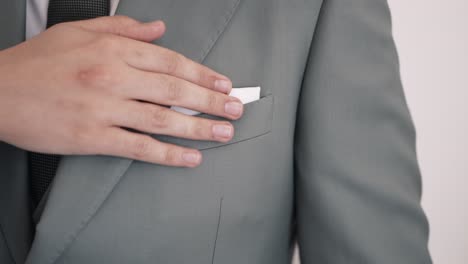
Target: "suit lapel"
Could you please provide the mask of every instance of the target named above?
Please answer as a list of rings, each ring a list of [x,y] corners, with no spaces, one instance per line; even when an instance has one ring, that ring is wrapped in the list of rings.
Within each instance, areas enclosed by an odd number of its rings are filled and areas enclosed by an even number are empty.
[[[23,41],[25,37],[25,0],[2,0],[0,6],[0,50],[2,50],[13,46]]]
[[[238,5],[241,0],[161,0],[157,1],[153,0],[121,0],[117,10],[116,14],[126,15],[141,21],[150,21],[160,19],[164,21],[167,27],[165,35],[160,39],[154,43],[169,48],[183,54],[195,61],[202,62],[204,58],[210,50],[230,20]]]
[[[29,188],[27,175],[26,152],[13,146],[0,142],[0,211],[0,240],[4,239],[7,245],[7,250],[15,263],[23,263],[27,255],[30,246],[32,233],[32,227],[30,211]],[[0,257],[0,262],[3,260]]]
[[[55,263],[71,244],[102,204],[125,173],[132,161],[127,159],[101,156],[68,156],[63,158],[58,169],[49,198],[38,226],[36,236],[27,263]],[[116,14],[126,15],[142,21],[161,19],[166,23],[167,29],[166,34],[154,43],[175,50],[196,61],[202,62],[227,25],[241,0],[194,0],[190,1],[182,0],[121,0],[117,9]]]
[[[28,181],[26,168],[26,152],[10,145],[0,142],[0,236],[6,243],[10,256],[15,263],[23,263],[28,252],[31,240],[31,224],[29,210]],[[24,40],[25,32],[25,0],[3,0],[0,5],[0,50],[8,48],[20,43]]]

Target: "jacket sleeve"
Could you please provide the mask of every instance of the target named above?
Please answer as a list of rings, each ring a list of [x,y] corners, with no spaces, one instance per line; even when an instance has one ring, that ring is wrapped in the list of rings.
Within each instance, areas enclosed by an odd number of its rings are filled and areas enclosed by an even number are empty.
[[[322,6],[309,53],[298,105],[294,146],[296,217],[297,236],[302,264],[322,263],[371,264],[432,263],[427,247],[428,237],[428,223],[420,204],[421,192],[421,177],[415,149],[415,129],[404,95],[400,78],[398,57],[392,34],[390,11],[386,0],[323,0]]]

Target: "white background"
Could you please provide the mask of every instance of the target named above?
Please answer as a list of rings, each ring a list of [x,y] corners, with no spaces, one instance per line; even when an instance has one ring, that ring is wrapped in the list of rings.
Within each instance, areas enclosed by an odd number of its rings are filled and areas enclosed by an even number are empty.
[[[407,99],[414,122],[416,126],[418,157],[423,179],[423,198],[422,203],[430,224],[430,239],[429,246],[434,264],[468,264],[468,258],[468,57],[468,0],[388,0],[392,12],[393,32],[399,55],[401,75]]]
[[[435,264],[468,264],[468,258],[468,58],[468,0],[388,0],[391,8],[393,20],[393,31],[399,54],[402,79],[412,116],[416,126],[418,155],[423,179],[423,206],[429,219],[430,227],[430,250]]]

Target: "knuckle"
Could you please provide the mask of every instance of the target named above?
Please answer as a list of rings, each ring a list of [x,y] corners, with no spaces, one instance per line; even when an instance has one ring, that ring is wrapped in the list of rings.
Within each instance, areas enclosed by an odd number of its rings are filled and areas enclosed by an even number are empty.
[[[166,91],[167,99],[169,102],[170,103],[174,103],[180,100],[180,99],[182,95],[182,88],[180,84],[177,80],[173,79],[169,79],[166,83]]]
[[[167,71],[169,75],[174,75],[178,72],[179,72],[183,62],[183,56],[180,54],[174,52],[170,52],[168,55],[167,64],[166,62],[167,67]]]
[[[168,147],[164,152],[162,159],[163,163],[168,164],[177,164],[179,160],[179,151],[174,147]]]
[[[137,159],[143,159],[149,156],[150,148],[150,140],[148,137],[144,136],[140,137],[138,137],[133,143],[133,145],[131,149],[132,151],[131,156]]]
[[[203,83],[207,84],[211,82],[213,82],[217,79],[215,75],[205,66],[201,64],[191,61],[189,61],[190,68],[193,69],[193,75],[195,79],[198,83]]]
[[[150,112],[150,118],[149,123],[152,129],[157,130],[163,129],[167,127],[168,124],[169,112],[168,110],[162,108],[158,108],[154,109],[154,107]]]
[[[82,87],[99,88],[105,87],[113,83],[114,78],[110,67],[104,64],[93,64],[95,65],[90,65],[82,68],[78,70],[76,74],[76,78]]]
[[[216,79],[210,75],[202,69],[195,71],[195,80],[199,83],[203,84],[214,83],[214,79]]]
[[[190,136],[197,138],[210,138],[209,133],[207,133],[207,127],[209,126],[208,122],[209,121],[205,122],[201,120],[199,120],[195,122],[194,123],[191,127],[190,132]]]
[[[191,133],[191,127],[188,125],[183,125],[175,127],[177,134],[181,136],[182,137],[190,137]],[[186,123],[182,122],[180,123],[184,123],[184,124]]]
[[[206,105],[209,109],[216,109],[217,106],[220,101],[220,98],[215,94],[214,93],[211,93],[207,96],[207,100]]]

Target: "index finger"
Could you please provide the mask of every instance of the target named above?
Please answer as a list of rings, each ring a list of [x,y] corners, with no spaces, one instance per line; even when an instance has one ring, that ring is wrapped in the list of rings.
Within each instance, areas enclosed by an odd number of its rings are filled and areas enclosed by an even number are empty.
[[[130,39],[127,38],[125,50],[123,53],[123,60],[130,66],[140,70],[167,74],[196,84],[203,87],[224,93],[229,94],[232,88],[232,83],[229,78],[207,67],[188,58],[181,54],[166,48],[149,43],[142,42]]]

